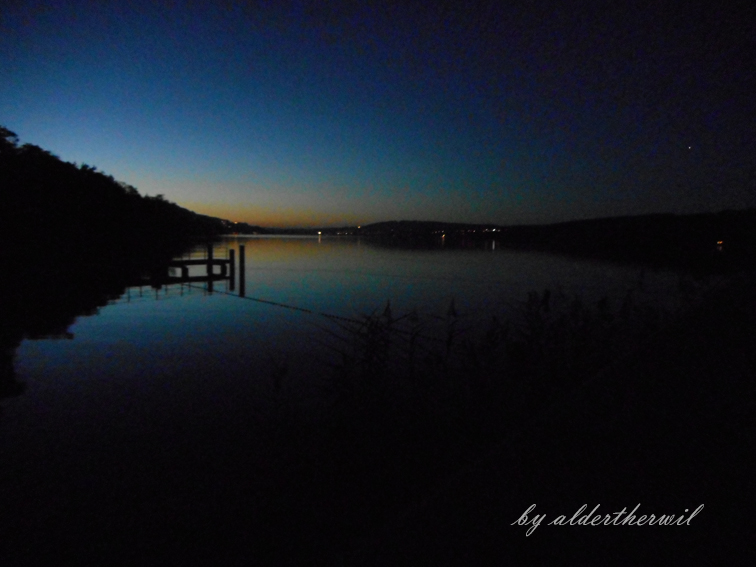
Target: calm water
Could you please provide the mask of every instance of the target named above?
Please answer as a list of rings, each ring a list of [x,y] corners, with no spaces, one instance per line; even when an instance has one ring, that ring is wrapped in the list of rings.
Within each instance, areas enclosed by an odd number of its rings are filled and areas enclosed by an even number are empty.
[[[307,377],[324,370],[331,359],[326,329],[335,330],[334,323],[321,314],[357,319],[370,312],[382,312],[389,300],[394,317],[415,310],[432,325],[434,316],[444,317],[453,299],[457,311],[469,328],[495,314],[507,314],[526,298],[529,290],[560,289],[570,296],[578,294],[588,302],[608,295],[615,308],[630,287],[636,287],[642,273],[639,269],[537,253],[514,252],[495,248],[454,250],[402,249],[382,247],[352,238],[234,237],[215,244],[214,258],[226,258],[230,249],[239,255],[239,244],[246,246],[245,297],[239,297],[239,273],[232,287],[229,281],[214,282],[211,293],[207,283],[171,284],[156,290],[147,285],[132,288],[94,315],[79,317],[69,329],[68,339],[25,340],[16,352],[16,377],[28,387],[22,396],[3,402],[4,415],[0,435],[25,421],[38,424],[43,419],[66,422],[72,414],[91,412],[113,415],[124,402],[140,408],[160,407],[165,414],[175,401],[179,414],[195,404],[222,399],[222,406],[236,407],[236,398],[247,390],[252,397],[261,377],[270,376],[274,368],[284,364],[301,394],[307,389]],[[644,295],[671,306],[679,278],[672,272],[643,273]],[[203,258],[207,252],[201,247],[183,258]],[[189,275],[202,275],[206,267],[192,266]],[[129,398],[106,403],[111,397],[125,396]]]
[[[640,269],[541,254],[514,252],[500,249],[422,250],[385,248],[352,238],[228,238],[214,246],[217,259],[246,246],[245,295],[239,298],[239,282],[215,282],[211,294],[206,283],[174,284],[155,290],[148,286],[134,287],[95,314],[77,318],[66,339],[24,340],[15,358],[16,379],[27,386],[24,394],[0,401],[0,487],[4,513],[0,527],[23,534],[38,533],[47,539],[57,537],[78,549],[88,546],[82,523],[107,540],[114,530],[144,538],[155,522],[185,521],[199,513],[211,523],[244,501],[245,471],[255,456],[254,412],[268,392],[274,367],[287,365],[290,396],[317,397],[308,380],[321,374],[330,352],[324,345],[334,324],[318,313],[350,318],[384,308],[388,300],[395,316],[415,310],[425,319],[446,314],[451,300],[467,325],[514,308],[533,290],[556,289],[594,301],[607,294],[615,306],[639,278]],[[675,290],[679,279],[673,272],[649,272],[643,276],[645,293],[663,303]],[[201,274],[204,267],[192,267],[191,275]],[[205,252],[199,248],[191,256],[201,258]]]
[[[238,256],[240,243],[246,247],[245,297],[239,297],[238,273],[233,287],[228,281],[214,282],[212,294],[206,283],[170,284],[157,291],[148,286],[129,288],[125,294],[92,316],[81,316],[69,330],[69,340],[26,340],[17,351],[16,376],[29,386],[24,398],[7,403],[6,413],[36,397],[36,392],[52,388],[75,398],[69,402],[77,406],[75,392],[82,388],[109,389],[118,381],[150,389],[175,380],[200,380],[209,384],[251,380],[276,362],[286,361],[294,375],[313,370],[314,357],[328,357],[321,328],[335,328],[321,313],[355,319],[372,312],[382,312],[388,301],[395,316],[415,310],[426,320],[445,315],[453,299],[457,311],[470,326],[495,314],[505,314],[522,302],[530,290],[561,289],[569,296],[578,294],[589,302],[608,295],[616,308],[627,290],[643,278],[645,295],[664,302],[674,295],[679,278],[672,272],[643,273],[635,268],[550,255],[493,249],[490,242],[487,249],[402,249],[382,247],[352,238],[241,237],[228,239],[215,245],[214,258],[226,258],[230,249]],[[201,247],[183,258],[204,258],[206,253]],[[189,275],[202,275],[206,267],[193,265]]]

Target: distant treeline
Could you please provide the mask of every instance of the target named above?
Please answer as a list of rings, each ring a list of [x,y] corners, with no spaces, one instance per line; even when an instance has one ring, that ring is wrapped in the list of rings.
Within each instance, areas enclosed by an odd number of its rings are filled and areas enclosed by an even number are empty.
[[[513,247],[537,249],[595,257],[676,267],[710,269],[747,267],[751,264],[756,252],[756,209],[688,215],[663,214],[595,219],[540,226],[523,226],[506,228],[503,232],[502,244]]]
[[[581,220],[547,225],[506,226],[489,224],[469,224],[428,221],[392,221],[339,230],[344,232],[366,236],[388,243],[425,243],[439,245],[441,241],[447,246],[464,246],[496,241],[499,246],[527,250],[537,250],[650,265],[707,270],[736,269],[751,266],[756,258],[756,208],[747,210],[687,215],[661,214]]]
[[[0,232],[3,244],[3,256],[25,254],[53,245],[57,254],[70,257],[95,254],[98,262],[143,253],[148,248],[167,246],[171,248],[183,246],[189,242],[239,230],[234,223],[192,212],[166,200],[162,195],[144,197],[132,186],[119,181],[89,165],[66,162],[36,145],[19,143],[16,134],[0,126]],[[247,231],[257,228],[242,224]]]
[[[508,226],[491,224],[455,223],[436,221],[387,221],[358,226],[282,229],[253,227],[258,234],[295,235],[359,236],[389,247],[403,246],[435,248],[448,247],[470,248],[488,246],[495,240],[497,247],[550,252],[620,262],[627,262],[649,266],[678,268],[699,271],[718,271],[747,268],[756,261],[756,209],[687,215],[659,214],[579,220],[553,224]]]

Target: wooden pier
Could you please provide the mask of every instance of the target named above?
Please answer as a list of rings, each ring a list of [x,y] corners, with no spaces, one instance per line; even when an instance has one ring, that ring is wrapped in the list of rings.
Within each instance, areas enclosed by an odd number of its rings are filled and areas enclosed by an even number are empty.
[[[145,285],[150,285],[156,288],[171,284],[192,283],[208,283],[208,292],[213,293],[213,282],[229,281],[229,291],[236,291],[236,265],[235,250],[229,250],[229,257],[225,259],[213,258],[212,246],[208,246],[208,257],[204,259],[173,260],[166,264],[166,269],[180,269],[181,275],[171,275],[167,273],[159,274],[152,274],[147,278],[134,282],[129,283],[127,287],[135,287]],[[239,245],[239,295],[245,296],[245,278],[244,274],[245,264],[245,245]],[[191,266],[206,266],[205,274],[189,275]],[[216,273],[216,266],[220,266],[219,273]]]
[[[183,279],[187,281],[205,281],[209,278],[218,279],[226,279],[231,276],[229,274],[232,270],[228,269],[233,259],[211,259],[189,260],[178,260],[172,261],[168,264],[168,268],[181,268],[181,276],[167,276],[171,279]],[[189,266],[200,266],[202,265],[207,266],[207,275],[190,277],[189,274]],[[220,266],[221,270],[219,274],[214,273],[214,266]]]

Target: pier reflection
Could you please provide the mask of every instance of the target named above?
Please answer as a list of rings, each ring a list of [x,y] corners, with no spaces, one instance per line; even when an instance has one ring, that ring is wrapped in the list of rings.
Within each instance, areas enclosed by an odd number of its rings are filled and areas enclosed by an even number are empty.
[[[205,258],[176,259],[176,252],[153,252],[143,262],[120,266],[109,264],[84,263],[76,264],[56,262],[54,258],[41,258],[37,265],[19,255],[11,259],[10,277],[0,278],[0,395],[0,399],[18,396],[24,392],[24,384],[17,380],[14,368],[15,351],[24,339],[72,339],[73,335],[68,330],[79,316],[96,314],[100,308],[121,297],[133,288],[151,287],[155,292],[176,284],[205,284],[207,293],[213,293],[217,282],[226,282],[230,291],[236,290],[235,250],[229,250],[228,258],[214,258],[212,245],[208,245]],[[245,296],[244,262],[244,246],[239,246],[239,295]]]

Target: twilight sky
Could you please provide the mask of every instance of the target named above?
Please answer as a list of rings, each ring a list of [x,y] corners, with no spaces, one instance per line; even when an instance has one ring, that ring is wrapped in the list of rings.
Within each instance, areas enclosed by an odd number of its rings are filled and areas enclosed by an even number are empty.
[[[12,0],[0,6],[0,124],[66,160],[93,165],[149,195],[159,194],[194,211],[265,226],[341,225],[405,219],[514,224],[657,212],[691,213],[756,206],[756,34],[752,7],[722,2],[469,1],[465,3],[348,1],[145,2],[37,2]]]

